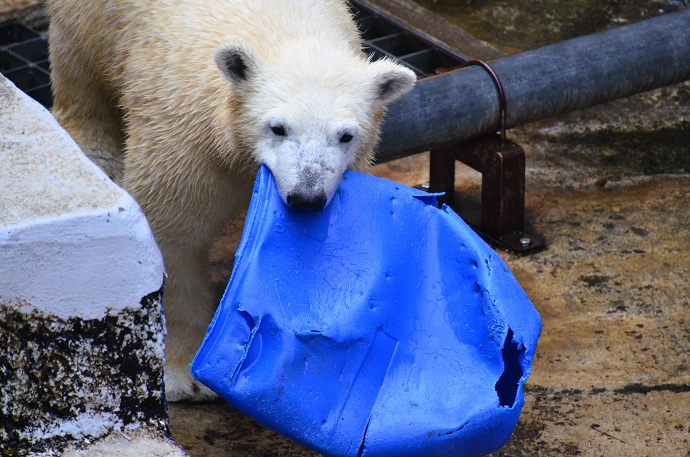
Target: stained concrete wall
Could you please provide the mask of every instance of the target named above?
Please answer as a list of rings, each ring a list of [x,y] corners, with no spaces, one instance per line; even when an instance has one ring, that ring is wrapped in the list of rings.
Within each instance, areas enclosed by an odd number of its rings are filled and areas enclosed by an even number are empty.
[[[164,320],[160,309],[164,274],[162,258],[144,216],[133,199],[114,184],[83,155],[75,143],[46,110],[0,75],[0,382],[0,455],[47,454],[86,454],[103,437],[119,437],[118,455],[185,455],[166,438],[169,433],[162,377],[164,358]],[[157,452],[143,452],[142,442]]]

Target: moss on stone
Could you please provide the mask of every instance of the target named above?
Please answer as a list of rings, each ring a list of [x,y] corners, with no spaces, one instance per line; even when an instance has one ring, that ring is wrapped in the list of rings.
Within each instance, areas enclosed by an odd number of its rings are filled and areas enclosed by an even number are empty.
[[[113,431],[144,424],[169,436],[169,431],[162,375],[164,359],[163,352],[164,323],[161,311],[162,290],[143,297],[139,309],[129,309],[102,319],[86,320],[78,318],[62,319],[35,311],[26,314],[17,306],[0,303],[0,334],[3,344],[0,348],[0,383],[3,387],[0,396],[0,455],[8,456],[58,451],[76,440],[92,440]]]

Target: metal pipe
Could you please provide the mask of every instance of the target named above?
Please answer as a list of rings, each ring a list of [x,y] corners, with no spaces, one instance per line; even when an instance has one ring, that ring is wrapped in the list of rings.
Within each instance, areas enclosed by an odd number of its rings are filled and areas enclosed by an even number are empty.
[[[507,124],[509,128],[690,79],[690,7],[677,12],[663,15],[630,25],[569,40],[493,61],[491,65],[503,84],[507,103]],[[382,138],[375,158],[378,163],[462,141],[498,131],[500,119],[499,99],[492,78],[481,68],[470,67],[420,80],[411,92],[392,105],[382,128]]]

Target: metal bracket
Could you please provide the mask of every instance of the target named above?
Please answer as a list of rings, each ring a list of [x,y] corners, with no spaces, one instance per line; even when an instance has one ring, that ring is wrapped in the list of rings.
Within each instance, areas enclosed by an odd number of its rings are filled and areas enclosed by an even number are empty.
[[[493,77],[498,91],[501,105],[501,132],[477,139],[438,149],[432,150],[430,154],[430,176],[429,191],[446,193],[439,201],[447,204],[455,210],[489,243],[522,255],[538,252],[546,247],[544,239],[539,235],[527,232],[524,225],[525,167],[525,152],[519,145],[505,138],[506,122],[506,106],[504,93],[500,81],[488,65],[480,61],[470,61],[467,65],[480,65]],[[471,221],[457,205],[455,195],[455,160],[459,161],[482,173],[481,214],[479,221]]]

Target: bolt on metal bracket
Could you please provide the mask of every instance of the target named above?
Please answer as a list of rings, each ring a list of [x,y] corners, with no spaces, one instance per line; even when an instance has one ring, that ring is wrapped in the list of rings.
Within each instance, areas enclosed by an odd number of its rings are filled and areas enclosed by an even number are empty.
[[[534,253],[546,248],[545,240],[539,235],[525,231],[525,152],[519,145],[505,138],[506,126],[506,103],[503,88],[497,76],[487,64],[481,61],[471,60],[466,65],[479,65],[490,74],[498,91],[501,109],[500,134],[495,133],[478,139],[463,142],[446,147],[432,150],[430,154],[430,176],[429,191],[446,193],[438,200],[454,208],[489,244],[523,255]],[[455,196],[455,160],[457,160],[482,173],[481,214],[479,222],[469,220],[457,203]]]

